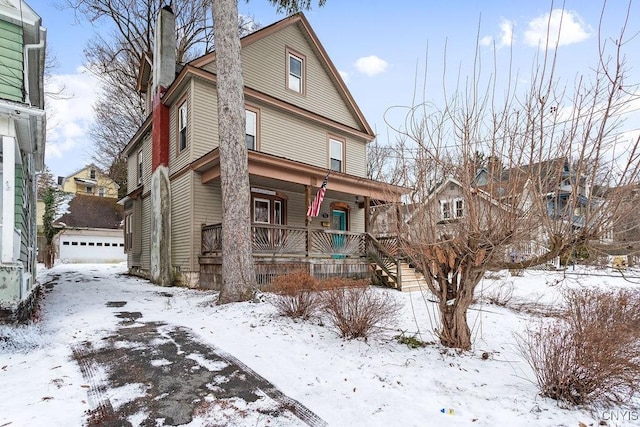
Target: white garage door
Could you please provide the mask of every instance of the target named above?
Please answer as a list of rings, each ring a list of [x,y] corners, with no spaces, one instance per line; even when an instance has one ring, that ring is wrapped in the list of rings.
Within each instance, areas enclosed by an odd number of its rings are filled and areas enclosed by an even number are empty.
[[[60,238],[60,249],[59,258],[62,262],[71,263],[113,263],[126,261],[126,255],[124,252],[124,237],[102,236],[62,235]]]

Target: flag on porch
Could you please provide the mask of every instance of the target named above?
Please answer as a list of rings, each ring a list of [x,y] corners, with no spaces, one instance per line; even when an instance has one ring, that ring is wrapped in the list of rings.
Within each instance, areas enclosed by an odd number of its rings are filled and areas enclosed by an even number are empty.
[[[324,198],[326,191],[328,180],[329,173],[327,174],[324,179],[321,186],[316,194],[316,195],[308,209],[307,214],[308,217],[317,217],[320,211],[321,204]]]

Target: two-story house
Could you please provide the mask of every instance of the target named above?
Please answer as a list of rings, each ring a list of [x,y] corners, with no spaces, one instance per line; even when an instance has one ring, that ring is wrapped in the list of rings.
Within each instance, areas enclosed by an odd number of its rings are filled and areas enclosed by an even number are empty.
[[[58,181],[59,189],[66,193],[89,195],[102,197],[117,198],[118,194],[119,185],[97,167],[93,164],[89,164],[81,169],[65,177],[58,177]]]
[[[364,256],[369,207],[372,200],[399,201],[403,189],[367,179],[366,144],[375,138],[372,130],[304,15],[300,12],[242,38],[242,60],[246,109],[246,139],[251,190],[251,214],[254,256],[259,283],[268,282],[273,276],[294,268],[304,268],[318,276],[341,274],[352,276],[368,276],[369,264]],[[174,16],[169,9],[160,11],[160,26],[167,34],[157,34],[153,58],[146,56],[141,66],[138,88],[147,98],[150,115],[124,150],[128,160],[128,195],[121,201],[125,208],[125,244],[130,270],[154,277],[153,267],[158,264],[169,263],[176,277],[188,285],[212,288],[219,287],[221,268],[221,227],[222,213],[217,123],[215,51],[177,68],[172,55],[175,50]],[[310,220],[306,215],[312,199],[329,170],[328,184],[318,217]],[[164,244],[169,259],[157,256]],[[162,184],[161,171],[166,168],[167,184]],[[169,75],[162,75],[162,68],[170,68]]]
[[[29,316],[35,299],[36,251],[37,246],[36,229],[36,206],[35,175],[44,167],[45,135],[45,120],[43,83],[45,56],[46,31],[40,18],[32,8],[22,0],[3,0],[0,4],[0,177],[2,183],[2,193],[0,200],[2,211],[0,250],[0,321],[23,320]]]

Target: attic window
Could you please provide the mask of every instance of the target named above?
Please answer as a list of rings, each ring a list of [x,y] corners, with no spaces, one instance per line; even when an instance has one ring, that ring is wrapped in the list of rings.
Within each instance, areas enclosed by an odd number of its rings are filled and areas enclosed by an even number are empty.
[[[287,50],[287,88],[292,91],[302,94],[304,95],[306,82],[305,81],[305,57],[288,49]]]
[[[446,220],[462,218],[464,217],[464,203],[463,199],[456,199],[452,200],[440,200],[441,212],[441,219]]]
[[[96,173],[95,169],[91,169],[90,172],[90,179],[96,179]]]

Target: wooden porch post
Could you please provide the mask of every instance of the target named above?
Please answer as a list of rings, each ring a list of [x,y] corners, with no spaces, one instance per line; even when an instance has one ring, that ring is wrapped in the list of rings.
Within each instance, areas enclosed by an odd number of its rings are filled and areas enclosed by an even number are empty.
[[[364,229],[367,234],[370,230],[370,199],[367,195],[364,198],[364,210],[365,208],[364,217],[364,222],[365,220]]]
[[[310,224],[311,220],[309,216],[306,216],[305,222],[306,228],[306,256],[308,257],[310,252],[311,246],[311,241]],[[311,185],[305,185],[305,216],[311,204]]]

